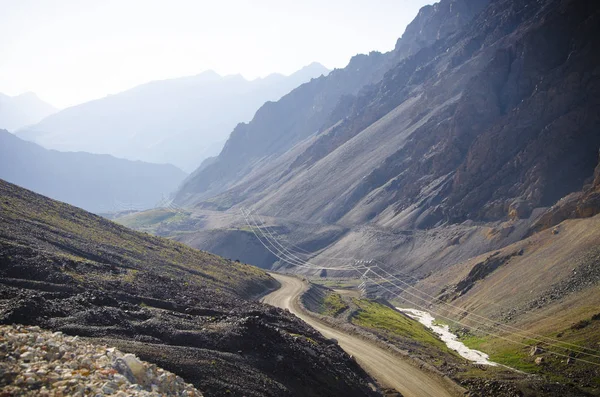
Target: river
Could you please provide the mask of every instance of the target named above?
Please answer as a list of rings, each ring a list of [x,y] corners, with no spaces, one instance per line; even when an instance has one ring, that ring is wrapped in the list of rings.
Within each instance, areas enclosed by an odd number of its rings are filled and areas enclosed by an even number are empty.
[[[435,318],[430,313],[414,309],[397,308],[396,309],[414,319],[418,321],[439,336],[442,341],[451,349],[457,352],[461,356],[477,364],[495,366],[499,364],[489,360],[489,355],[477,350],[471,349],[458,340],[457,336],[450,332],[448,325],[442,325],[434,324]]]

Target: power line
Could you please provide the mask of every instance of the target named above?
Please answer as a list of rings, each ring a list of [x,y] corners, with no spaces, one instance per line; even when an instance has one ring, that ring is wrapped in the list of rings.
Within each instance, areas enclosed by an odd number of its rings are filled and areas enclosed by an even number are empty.
[[[266,248],[278,258],[294,266],[303,267],[313,269],[323,269],[324,267],[318,265],[306,266],[308,262],[304,261],[292,254],[291,256],[280,249],[277,249],[280,254],[284,255],[285,259],[281,257],[268,248],[255,232],[255,235],[263,245]],[[373,271],[373,267],[367,269],[367,272],[360,277],[363,278],[367,278],[373,281],[372,278],[366,276],[369,269],[380,278],[386,281],[402,291],[406,292],[412,296],[423,301],[427,301],[424,298],[413,294],[400,287],[392,282],[387,278]],[[427,295],[435,299],[438,299],[423,292],[401,280],[378,266],[373,266],[384,272],[411,288],[425,295]],[[498,326],[496,325],[505,326],[492,320],[452,305],[446,304],[462,311],[487,320],[492,322],[492,326]],[[523,331],[515,327],[510,327],[519,330],[519,332],[510,332],[505,330],[508,334],[515,335],[520,335],[522,338],[524,334],[528,337],[535,340],[535,338],[531,338],[530,335],[540,336],[530,332],[527,336],[528,331]],[[501,338],[515,343],[519,343],[529,347],[529,345],[488,332],[479,328],[475,328],[483,332],[485,332],[493,336],[497,336]],[[250,213],[249,213],[256,225],[257,229],[262,233],[265,240],[274,245],[259,226]],[[439,316],[468,327],[473,327],[449,318],[438,313],[433,313]],[[401,298],[408,302],[425,310],[429,310],[406,298]],[[567,350],[571,350],[575,351],[575,349],[570,349],[560,345],[548,344],[551,346]],[[592,354],[580,351],[576,351],[577,353],[595,357],[600,357]],[[480,321],[473,321],[475,322],[489,327],[490,324],[483,323]],[[350,266],[361,275],[362,271],[358,271],[358,267]],[[351,270],[348,268],[344,268],[336,267],[335,270]],[[554,354],[569,357],[558,353],[550,352]],[[580,350],[582,347],[575,345],[571,345],[576,347]],[[548,340],[552,340],[554,339],[541,336]],[[567,342],[558,342],[565,344],[569,345]],[[584,348],[591,351],[596,351],[588,348]],[[388,288],[383,288],[385,289],[391,292]],[[281,247],[285,248],[282,245],[278,243]],[[247,218],[248,225],[250,225]],[[400,293],[394,295],[398,296]],[[289,252],[292,251],[285,249]],[[381,286],[381,284],[375,283]],[[540,342],[542,341],[538,340],[536,341]]]

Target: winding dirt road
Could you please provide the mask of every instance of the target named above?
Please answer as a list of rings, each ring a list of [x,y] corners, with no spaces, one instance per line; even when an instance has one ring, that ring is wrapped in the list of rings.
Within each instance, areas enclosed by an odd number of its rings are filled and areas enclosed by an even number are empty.
[[[382,385],[396,389],[406,397],[449,397],[457,395],[451,391],[452,387],[443,379],[436,375],[425,372],[385,350],[373,343],[337,330],[313,317],[306,315],[298,306],[297,299],[306,288],[306,283],[297,278],[273,273],[271,275],[281,283],[282,287],[263,298],[262,302],[278,307],[287,309],[313,327],[328,338],[335,338],[347,353],[353,355],[359,364],[374,378]]]

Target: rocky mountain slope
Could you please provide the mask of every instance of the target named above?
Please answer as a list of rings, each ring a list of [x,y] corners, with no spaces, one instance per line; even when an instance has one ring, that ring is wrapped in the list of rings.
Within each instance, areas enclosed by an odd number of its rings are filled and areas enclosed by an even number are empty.
[[[65,109],[17,133],[21,138],[35,142],[47,148],[65,151],[82,151],[112,155],[132,160],[140,160],[156,163],[171,163],[191,173],[205,158],[219,154],[228,134],[238,122],[250,120],[258,108],[267,101],[277,100],[299,85],[329,72],[325,67],[316,62],[289,76],[274,74],[250,82],[239,75],[221,76],[211,70],[195,76],[151,82],[120,93]]]
[[[590,184],[597,160],[600,137],[596,132],[598,127],[599,9],[595,2],[568,0],[521,1],[497,0],[489,2],[440,2],[436,7],[423,9],[391,53],[358,57],[347,67],[299,88],[280,101],[261,108],[252,122],[238,126],[215,162],[190,175],[176,197],[178,203],[200,210],[215,210],[235,215],[242,206],[279,220],[281,226],[292,220],[314,224],[313,232],[323,224],[334,224],[351,230],[353,242],[330,250],[329,255],[345,252],[355,256],[359,250],[404,265],[408,263],[399,252],[421,252],[419,262],[429,263],[429,271],[505,245],[524,237],[541,212],[561,198]],[[371,60],[371,67],[361,66],[361,85],[331,104],[336,95],[328,96],[329,107],[318,105],[322,87],[356,71],[358,59]],[[485,234],[488,227],[492,232],[468,249],[457,245],[476,230]],[[440,251],[454,247],[459,256],[437,260]],[[463,16],[460,24],[440,27],[435,21],[456,21],[454,12]],[[291,112],[304,106],[313,113]],[[430,38],[422,45],[414,37]],[[397,51],[412,48],[404,57]],[[443,238],[434,237],[436,228]],[[458,10],[471,10],[470,15]]]
[[[596,95],[597,85],[597,10],[591,3],[546,1],[541,5],[537,2],[494,1],[479,17],[456,35],[440,40],[390,69],[379,83],[366,88],[355,98],[339,105],[334,119],[320,129],[321,133],[300,144],[275,166],[273,160],[262,167],[269,171],[241,179],[228,195],[253,203],[260,212],[277,215],[283,210],[291,217],[356,225],[371,221],[395,227],[426,228],[444,222],[459,222],[466,219],[497,220],[512,216],[527,218],[533,208],[550,205],[566,194],[581,188],[585,179],[592,175],[599,145]],[[233,147],[236,136],[234,132],[226,148]]]
[[[0,93],[0,129],[5,129],[14,132],[19,129],[36,123],[40,121],[44,118],[58,111],[59,110],[38,98],[34,93],[29,92],[16,96],[9,96]]]
[[[354,103],[354,97],[363,87],[377,83],[391,66],[434,42],[441,36],[455,32],[481,10],[488,0],[445,0],[438,4],[423,8],[398,41],[394,50],[384,54],[377,52],[353,57],[345,68],[335,70],[328,75],[315,80],[298,88],[275,103],[268,103],[259,109],[252,121],[237,126],[231,134],[223,150],[214,162],[192,174],[178,194],[177,201],[182,204],[196,203],[200,200],[220,192],[239,182],[241,178],[254,170],[264,166],[299,142],[315,134],[319,135],[346,116],[346,110]]]
[[[408,304],[402,299],[427,307],[435,316],[461,333],[465,342],[490,354],[492,359],[511,366],[579,389],[565,395],[600,395],[600,357],[597,352],[600,341],[600,295],[597,288],[600,283],[600,216],[585,219],[572,219],[518,242],[439,270],[400,294],[399,304]]]
[[[270,276],[255,267],[231,261],[164,239],[136,232],[79,209],[47,198],[0,180],[0,323],[33,325],[87,338],[92,342],[115,346],[126,353],[132,353],[182,377],[207,395],[288,396],[375,395],[367,385],[368,379],[356,363],[333,342],[328,340],[287,312],[250,301],[255,296],[275,287],[276,283]]]
[[[594,172],[593,180],[589,184],[585,184],[582,190],[568,195],[560,200],[547,211],[533,226],[531,232],[543,230],[558,224],[566,219],[583,218],[592,217],[600,212],[600,161]]]
[[[318,88],[314,82],[261,109],[249,124],[237,126],[220,157],[188,177],[175,199],[187,208],[183,220],[139,224],[147,231],[168,235],[197,247],[217,250],[244,261],[243,236],[253,235],[265,251],[251,257],[265,267],[302,273],[317,278],[344,276],[356,278],[369,273],[352,268],[358,264],[390,273],[368,291],[392,299],[400,293],[404,305],[430,311],[441,321],[449,323],[468,345],[491,354],[491,359],[526,372],[552,386],[536,395],[599,395],[600,376],[598,290],[598,186],[600,39],[600,4],[590,0],[495,0],[468,4],[473,13],[451,32],[435,24],[435,20],[453,21],[459,2],[444,1],[421,12],[410,30],[432,39],[424,45],[398,45],[393,53],[368,55],[372,63],[356,90],[339,95],[336,104],[318,107],[319,90],[310,98],[308,87]],[[349,67],[318,80],[323,86],[357,69]],[[501,395],[497,383],[482,382],[483,395]],[[292,107],[311,110],[295,119]],[[144,214],[131,214],[127,222],[142,221]],[[411,48],[412,54],[398,55],[399,48]],[[438,18],[418,21],[439,11]],[[514,390],[503,390],[504,395],[520,395]],[[219,242],[209,236],[217,229]]]
[[[154,164],[120,159],[107,155],[99,155],[81,152],[61,152],[46,149],[36,144],[22,140],[9,132],[0,130],[0,177],[6,180],[37,192],[96,213],[117,210],[145,209],[154,207],[164,196],[170,194],[186,176],[184,172],[171,165]]]

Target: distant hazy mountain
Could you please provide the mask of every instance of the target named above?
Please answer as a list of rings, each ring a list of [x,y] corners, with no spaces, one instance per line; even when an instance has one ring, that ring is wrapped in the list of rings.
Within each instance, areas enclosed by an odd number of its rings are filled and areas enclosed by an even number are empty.
[[[289,76],[274,74],[262,79],[249,81],[238,75],[223,77],[210,70],[196,76],[151,82],[121,93],[65,109],[18,133],[20,137],[37,143],[47,148],[65,151],[81,151],[110,154],[123,158],[160,163],[170,163],[190,171],[198,167],[205,158],[218,154],[232,129],[240,122],[249,121],[259,107],[268,101],[277,100],[299,85],[328,72],[324,66],[314,63]]]
[[[79,152],[61,152],[45,149],[36,144],[24,141],[5,130],[0,130],[0,178],[34,191],[96,213],[115,210],[151,208],[167,194],[173,191],[187,174],[172,165],[162,165],[119,159],[109,155],[102,155]]]
[[[38,98],[34,93],[29,92],[20,95],[11,97],[0,93],[0,128],[6,129],[14,132],[15,130],[38,122],[51,114],[55,113],[58,109]]]

